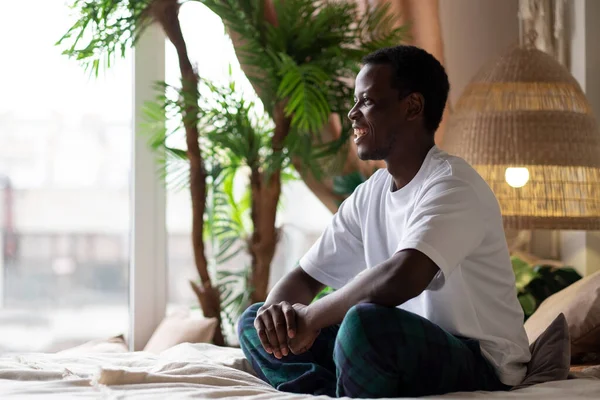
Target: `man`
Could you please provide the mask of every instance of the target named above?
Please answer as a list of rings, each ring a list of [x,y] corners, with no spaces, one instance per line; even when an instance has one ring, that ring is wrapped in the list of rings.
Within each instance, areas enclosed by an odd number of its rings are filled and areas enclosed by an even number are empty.
[[[378,171],[358,188],[342,205],[321,237],[300,262],[300,266],[283,278],[273,289],[265,303],[252,306],[243,315],[239,325],[241,347],[261,378],[282,391],[355,397],[390,397],[431,395],[457,391],[506,390],[523,380],[530,356],[498,203],[486,183],[466,162],[443,152],[434,145],[434,134],[441,120],[449,89],[447,76],[439,61],[423,50],[409,45],[380,50],[366,57],[355,83],[355,104],[348,114],[353,123],[358,154],[362,160],[385,160],[387,168]],[[314,303],[313,298],[326,284],[338,290]]]

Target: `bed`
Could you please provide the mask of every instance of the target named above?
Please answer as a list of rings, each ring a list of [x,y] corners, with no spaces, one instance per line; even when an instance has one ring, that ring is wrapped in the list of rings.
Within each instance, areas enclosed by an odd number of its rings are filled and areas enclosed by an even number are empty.
[[[0,356],[0,399],[20,398],[35,399],[139,399],[200,398],[231,399],[235,398],[268,399],[308,399],[312,396],[278,392],[257,377],[239,348],[224,348],[205,343],[183,343],[183,332],[192,326],[194,333],[210,325],[182,325],[174,318],[172,327],[165,322],[164,337],[154,341],[154,347],[149,344],[144,352],[129,352],[122,336],[90,343],[54,354],[25,354]],[[505,392],[450,393],[436,398],[455,399],[487,398],[492,399],[600,399],[600,317],[600,271],[575,283],[546,299],[525,324],[532,354],[527,376],[522,384],[526,388]],[[575,363],[596,365],[574,367]]]
[[[57,399],[124,399],[211,398],[228,399],[232,398],[273,399],[304,399],[312,396],[290,394],[278,392],[257,378],[240,350],[235,348],[222,348],[207,344],[195,344],[183,343],[157,355],[146,352],[77,355],[59,354],[32,354],[0,356],[0,398]],[[485,393],[455,393],[437,397],[449,399],[484,398],[557,399],[600,399],[600,366],[586,368],[574,374],[567,380],[550,382],[511,392]]]

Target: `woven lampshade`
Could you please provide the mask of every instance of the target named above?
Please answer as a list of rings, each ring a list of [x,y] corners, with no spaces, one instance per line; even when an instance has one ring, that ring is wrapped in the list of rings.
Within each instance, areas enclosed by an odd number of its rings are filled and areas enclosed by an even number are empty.
[[[559,229],[600,230],[600,132],[590,106],[580,86],[571,74],[551,56],[534,48],[517,47],[481,70],[467,87],[459,100],[449,121],[444,141],[444,149],[467,160],[489,184],[499,201],[506,229]]]

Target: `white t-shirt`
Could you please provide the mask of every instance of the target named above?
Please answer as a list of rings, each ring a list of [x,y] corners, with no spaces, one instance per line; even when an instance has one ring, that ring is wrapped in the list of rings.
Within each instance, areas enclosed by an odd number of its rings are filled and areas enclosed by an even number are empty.
[[[358,187],[350,197],[345,200],[322,235],[300,262],[301,267],[310,275],[323,284],[339,289],[367,268],[375,267],[401,250],[414,249],[426,254],[441,270],[422,294],[398,307],[424,317],[452,334],[479,340],[483,354],[495,368],[501,381],[508,385],[518,385],[524,377],[530,356],[527,337],[523,325],[523,312],[517,299],[514,276],[504,233],[499,205],[489,186],[467,162],[433,147],[429,152],[419,171],[409,184],[393,192],[393,178],[386,169],[380,170]]]

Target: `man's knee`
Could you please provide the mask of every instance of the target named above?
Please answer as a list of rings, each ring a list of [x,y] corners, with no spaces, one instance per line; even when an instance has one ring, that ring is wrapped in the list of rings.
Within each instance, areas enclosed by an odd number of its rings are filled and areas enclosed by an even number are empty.
[[[370,303],[362,303],[352,307],[346,314],[341,325],[337,338],[337,345],[344,347],[347,345],[352,346],[356,342],[364,341],[369,335],[372,327],[370,322],[373,318],[374,315],[380,314],[383,307]]]
[[[365,325],[364,327],[368,327],[371,321],[387,317],[394,308],[386,307],[371,303],[361,303],[352,307],[345,316],[342,325],[358,326]]]
[[[256,315],[259,309],[264,303],[260,302],[262,303],[256,303],[248,307],[242,314],[242,319],[247,318],[252,318],[252,319],[256,318]]]
[[[352,307],[346,314],[345,318],[354,319],[361,319],[373,314],[379,314],[384,313],[390,308],[371,303],[361,303]]]
[[[370,303],[363,303],[352,307],[347,313],[343,321],[336,339],[335,362],[342,374],[352,374],[354,369],[361,371],[360,364],[368,361],[382,370],[392,370],[395,365],[394,361],[402,347],[397,345],[396,340],[400,339],[400,334],[404,329],[413,330],[414,314],[398,308],[382,306]]]
[[[349,338],[355,337],[356,335],[368,337],[381,333],[384,324],[394,321],[393,324],[406,326],[419,321],[415,314],[395,307],[391,307],[383,306],[371,303],[362,303],[352,307],[347,313],[342,323],[340,330],[344,332],[344,337]]]
[[[264,303],[256,303],[247,308],[242,314],[239,320],[238,325],[238,337],[241,337],[243,332],[248,329],[254,329],[254,321],[259,309]]]

